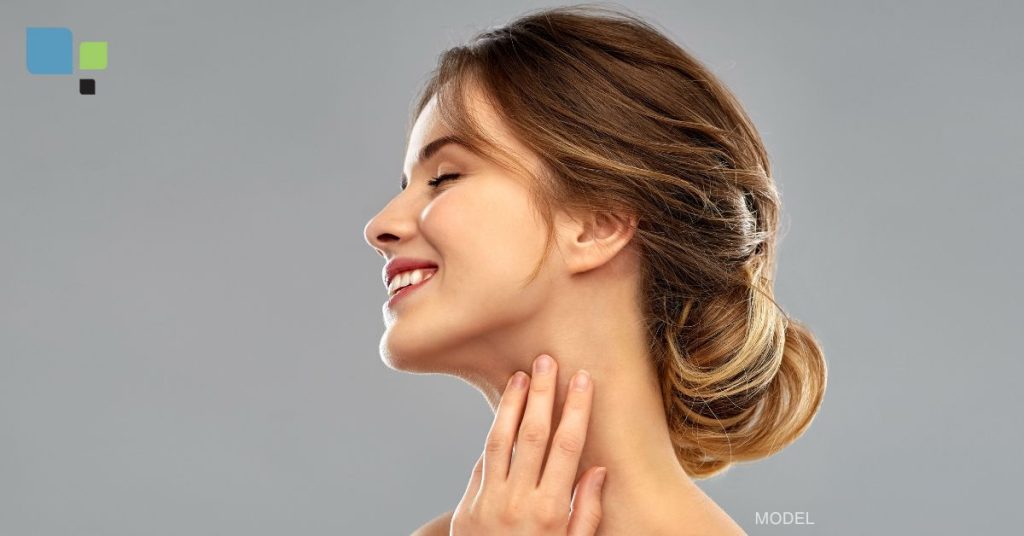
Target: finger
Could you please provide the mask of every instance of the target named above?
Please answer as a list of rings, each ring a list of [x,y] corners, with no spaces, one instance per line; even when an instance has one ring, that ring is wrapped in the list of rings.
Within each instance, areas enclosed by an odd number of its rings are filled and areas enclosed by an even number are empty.
[[[570,383],[558,428],[554,436],[539,487],[548,491],[551,496],[567,496],[575,481],[590,419],[594,387],[588,372],[580,369],[573,377]]]
[[[481,455],[476,462],[472,472],[470,481],[459,504],[470,504],[476,496],[479,490],[482,479],[483,471],[483,455]]]
[[[567,536],[593,536],[596,532],[603,515],[602,499],[603,493],[603,481],[608,469],[602,467],[598,467],[590,470],[582,477],[573,498]]]
[[[486,440],[483,458],[484,484],[492,481],[497,482],[504,482],[508,475],[512,454],[513,446],[521,419],[530,381],[529,375],[521,371],[517,371],[510,379],[499,403],[493,423]]]
[[[516,437],[515,456],[509,471],[509,480],[529,485],[531,489],[538,485],[541,469],[547,448],[550,431],[557,376],[557,363],[549,356],[543,354],[534,361],[533,371],[527,396],[526,409]]]

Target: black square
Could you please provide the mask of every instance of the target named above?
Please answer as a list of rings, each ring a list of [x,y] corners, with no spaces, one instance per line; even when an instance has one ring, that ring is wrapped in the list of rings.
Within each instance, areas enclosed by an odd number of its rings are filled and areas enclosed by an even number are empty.
[[[95,95],[95,79],[80,79],[79,90],[81,95]]]

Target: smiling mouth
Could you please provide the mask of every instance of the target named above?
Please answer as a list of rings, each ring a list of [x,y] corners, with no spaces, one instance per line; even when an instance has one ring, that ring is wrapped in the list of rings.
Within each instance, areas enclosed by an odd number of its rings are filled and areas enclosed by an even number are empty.
[[[432,279],[436,272],[436,269],[424,269],[423,272],[428,272],[421,276],[420,280],[417,282],[398,287],[396,290],[389,294],[389,298],[387,305],[391,306],[400,298],[419,288]],[[411,281],[415,279],[410,279]]]
[[[429,268],[420,268],[397,274],[391,282],[389,286],[389,295],[394,295],[403,289],[413,286],[426,281],[433,277],[437,270],[436,266]]]

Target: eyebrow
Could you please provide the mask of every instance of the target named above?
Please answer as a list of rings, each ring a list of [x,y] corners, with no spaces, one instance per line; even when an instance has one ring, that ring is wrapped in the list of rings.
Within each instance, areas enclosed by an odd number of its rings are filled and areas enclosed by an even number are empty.
[[[449,144],[459,145],[467,149],[472,150],[466,141],[462,138],[456,135],[447,135],[434,140],[426,144],[421,150],[417,160],[417,164],[422,163],[433,156],[443,147]],[[404,172],[401,177],[401,187],[403,190],[407,186],[408,180]]]

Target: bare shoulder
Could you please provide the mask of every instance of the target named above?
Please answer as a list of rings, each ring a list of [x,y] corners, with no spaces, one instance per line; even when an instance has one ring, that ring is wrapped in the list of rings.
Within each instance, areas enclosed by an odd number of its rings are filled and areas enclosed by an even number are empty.
[[[678,531],[678,526],[688,526],[694,529],[698,529],[694,534],[725,536],[747,536],[747,534],[739,524],[716,503],[708,498],[705,504],[705,508],[700,516],[694,516],[681,525],[676,525]]]
[[[453,515],[453,511],[449,511],[429,521],[411,534],[410,536],[448,536],[450,532],[450,527],[451,519]]]
[[[697,485],[689,485],[686,493],[673,499],[661,503],[667,505],[674,505],[674,507],[661,510],[655,517],[660,528],[658,534],[684,534],[726,536],[748,536],[743,528]],[[686,505],[686,508],[678,508],[678,505]]]
[[[748,536],[744,529],[729,516],[720,517],[715,515],[701,516],[686,515],[680,516],[673,520],[659,522],[660,529],[656,533],[667,535],[678,535],[682,534],[708,536]]]

